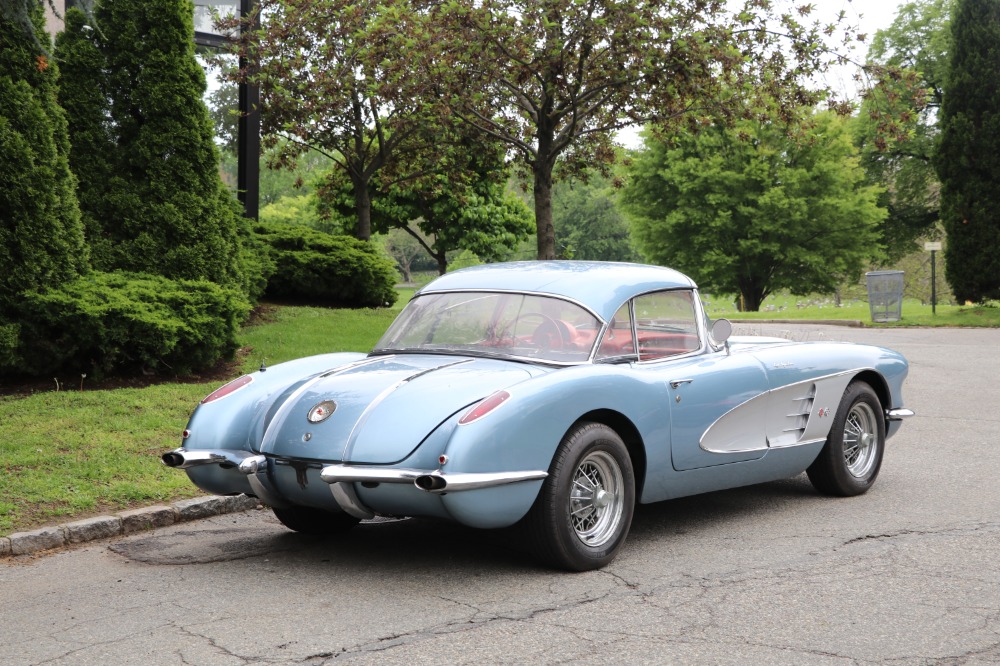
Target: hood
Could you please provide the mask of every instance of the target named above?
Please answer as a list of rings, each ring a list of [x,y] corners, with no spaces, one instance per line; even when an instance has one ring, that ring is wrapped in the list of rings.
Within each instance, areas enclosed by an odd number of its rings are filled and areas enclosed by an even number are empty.
[[[345,369],[332,371],[307,382],[284,401],[266,428],[260,452],[284,457],[356,463],[387,464],[402,461],[439,425],[457,412],[498,390],[529,378],[545,370],[507,361],[436,355],[399,355],[373,358]],[[324,401],[332,401],[328,408],[334,411],[324,420],[315,424],[308,419],[311,410]]]

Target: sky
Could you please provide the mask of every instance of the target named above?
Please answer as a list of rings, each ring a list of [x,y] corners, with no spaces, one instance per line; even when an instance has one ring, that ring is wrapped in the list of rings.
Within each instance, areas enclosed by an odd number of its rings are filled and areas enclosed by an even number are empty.
[[[895,18],[899,8],[914,0],[801,0],[800,4],[814,4],[812,16],[826,20],[834,20],[841,10],[845,12],[848,23],[858,25],[861,32],[866,34],[865,44],[860,44],[853,56],[858,62],[864,62],[868,46],[877,31],[889,27]],[[848,67],[829,73],[826,78],[826,84],[837,93],[846,97],[857,97],[857,84],[853,79],[854,67]],[[617,141],[629,148],[636,148],[642,145],[638,128],[627,128],[617,135]]]
[[[813,15],[819,18],[834,18],[842,9],[845,13],[847,23],[857,24],[862,32],[866,34],[866,41],[855,52],[854,57],[860,62],[864,61],[867,47],[877,31],[889,27],[895,18],[899,8],[913,0],[801,0],[805,3],[810,2],[815,8]],[[845,94],[850,94],[856,86],[851,79],[851,71],[835,75],[833,80],[828,80],[828,84],[836,91]]]

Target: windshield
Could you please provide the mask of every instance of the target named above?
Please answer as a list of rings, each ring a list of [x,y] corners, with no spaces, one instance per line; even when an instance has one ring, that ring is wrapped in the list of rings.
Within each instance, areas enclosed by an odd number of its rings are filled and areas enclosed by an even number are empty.
[[[376,346],[375,352],[422,352],[476,354],[524,358],[562,363],[587,361],[601,327],[600,319],[579,305],[553,297],[514,293],[457,292],[421,295],[410,301]]]

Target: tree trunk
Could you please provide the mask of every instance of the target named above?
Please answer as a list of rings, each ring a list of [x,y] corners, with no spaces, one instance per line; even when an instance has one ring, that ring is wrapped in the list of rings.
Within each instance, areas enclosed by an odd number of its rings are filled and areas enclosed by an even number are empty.
[[[556,259],[555,233],[552,218],[552,179],[553,163],[539,159],[533,170],[534,182],[534,202],[537,233],[538,260],[547,260]]]
[[[438,266],[439,275],[444,275],[447,271],[447,258],[445,252],[440,252],[432,255],[437,262]]]
[[[354,190],[357,219],[356,237],[361,240],[368,241],[371,237],[371,203],[370,194],[368,188],[368,183],[359,179],[354,181]]]
[[[399,260],[397,258],[397,265],[399,266],[404,282],[408,283],[412,282],[412,278],[411,265],[412,259],[407,261]]]
[[[764,297],[759,289],[750,289],[745,291],[741,295],[742,311],[747,312],[759,312]]]

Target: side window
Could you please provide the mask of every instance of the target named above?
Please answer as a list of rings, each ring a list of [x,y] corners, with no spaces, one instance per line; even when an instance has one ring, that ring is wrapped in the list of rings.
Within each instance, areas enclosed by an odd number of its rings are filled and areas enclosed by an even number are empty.
[[[632,323],[629,303],[625,303],[616,313],[606,331],[596,355],[595,360],[628,356],[635,357],[636,352],[632,332]]]
[[[652,360],[685,353],[698,349],[700,346],[692,290],[673,290],[644,295],[635,299],[636,332],[640,361]]]

